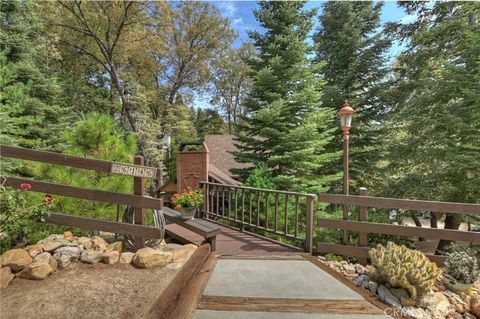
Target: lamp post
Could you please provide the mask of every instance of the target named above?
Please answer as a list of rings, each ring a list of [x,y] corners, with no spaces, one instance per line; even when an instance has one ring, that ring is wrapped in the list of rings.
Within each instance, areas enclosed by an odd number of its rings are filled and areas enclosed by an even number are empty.
[[[352,118],[355,111],[350,106],[348,100],[345,100],[343,107],[336,114],[340,117],[341,128],[343,133],[343,191],[344,195],[349,195],[349,131],[351,127]],[[343,207],[343,219],[348,221],[349,217],[349,209],[348,205],[344,204]],[[343,236],[342,240],[343,244],[348,244],[348,232],[345,230],[343,230]]]

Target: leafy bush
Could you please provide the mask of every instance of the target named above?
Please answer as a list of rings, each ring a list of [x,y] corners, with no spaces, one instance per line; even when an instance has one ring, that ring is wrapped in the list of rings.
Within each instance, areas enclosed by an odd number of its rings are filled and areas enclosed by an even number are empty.
[[[338,255],[336,255],[332,253],[328,253],[323,257],[325,257],[327,261],[342,261],[343,259],[343,257]]]
[[[419,251],[412,250],[404,246],[398,246],[392,242],[388,242],[386,247],[379,245],[375,248],[371,249],[369,253],[374,268],[371,273],[372,278],[388,283],[393,287],[405,288],[414,299],[430,291],[433,286],[435,281],[441,275],[441,269],[437,267],[435,263],[430,262],[424,254]]]
[[[447,274],[451,276],[461,283],[470,284],[474,282],[478,279],[479,275],[477,263],[477,259],[473,256],[464,251],[458,252],[449,253],[445,265],[444,270]]]
[[[178,209],[183,207],[184,208],[196,208],[200,206],[203,202],[203,193],[199,191],[187,191],[180,194],[174,194],[174,195],[171,200],[172,204]]]
[[[52,196],[47,194],[42,201],[41,196],[28,191],[32,188],[30,184],[21,184],[20,189],[6,188],[1,187],[0,218],[0,243],[2,250],[4,250],[20,244],[26,244],[36,231],[35,222],[44,222],[49,213],[49,209],[52,208],[54,201]]]

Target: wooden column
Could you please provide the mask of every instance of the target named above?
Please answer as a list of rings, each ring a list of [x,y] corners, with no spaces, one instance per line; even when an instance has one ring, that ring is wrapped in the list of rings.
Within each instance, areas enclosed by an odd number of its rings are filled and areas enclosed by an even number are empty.
[[[310,195],[306,195],[306,224],[305,245],[305,251],[309,253],[313,253],[313,226],[314,204],[314,196]]]
[[[144,196],[144,177],[134,177],[134,195]],[[134,207],[134,223],[140,225],[144,225],[144,209],[141,207]],[[134,246],[135,251],[139,249],[144,247],[144,238],[139,236],[135,236],[135,248]],[[134,160],[134,164],[139,165],[144,165],[144,160],[143,156],[135,156]]]
[[[368,233],[364,232],[359,232],[358,237],[358,241],[357,245],[361,247],[367,247],[368,245]],[[359,210],[358,221],[368,221],[368,214],[367,207],[365,206],[359,206]],[[362,196],[368,196],[368,192],[367,188],[363,187],[362,186],[359,190],[359,195]],[[358,260],[360,264],[365,265],[367,264],[367,258],[359,258]]]

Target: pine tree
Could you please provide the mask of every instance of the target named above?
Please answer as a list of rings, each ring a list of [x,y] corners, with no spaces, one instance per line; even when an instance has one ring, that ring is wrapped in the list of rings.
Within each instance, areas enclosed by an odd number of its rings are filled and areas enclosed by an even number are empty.
[[[394,113],[391,119],[392,140],[390,146],[390,165],[386,168],[392,177],[386,187],[386,195],[432,200],[479,203],[480,195],[480,4],[473,2],[439,2],[429,6],[422,2],[401,3],[406,9],[407,13],[417,17],[416,21],[408,25],[392,24],[393,36],[406,40],[407,48],[400,56],[396,64],[395,102],[392,106]],[[457,229],[461,221],[461,215],[447,214],[445,228]]]
[[[0,112],[2,121],[7,124],[0,127],[0,136],[1,142],[31,148],[60,149],[60,132],[68,123],[66,119],[69,110],[61,104],[62,87],[50,67],[50,61],[55,54],[51,43],[43,36],[45,28],[35,13],[35,3],[28,1],[1,1],[1,13],[0,46],[2,54],[0,71],[1,75],[2,92],[0,100]]]
[[[319,18],[320,26],[314,36],[314,40],[316,47],[316,60],[325,63],[322,72],[327,83],[323,89],[322,101],[324,106],[328,107],[335,111],[342,107],[345,100],[349,100],[351,105],[357,110],[351,131],[351,160],[350,171],[353,187],[360,186],[370,186],[376,184],[378,176],[376,166],[381,158],[381,151],[377,148],[380,143],[382,128],[380,124],[385,112],[382,94],[389,84],[385,80],[388,71],[386,67],[386,52],[390,45],[390,41],[378,30],[381,25],[380,15],[383,3],[379,2],[375,3],[368,1],[328,1],[323,4],[322,14]],[[339,148],[342,139],[338,137],[330,147]],[[341,169],[341,162],[336,162],[335,169]]]
[[[252,163],[256,166],[264,162],[271,170],[277,187],[283,189],[317,192],[326,191],[332,179],[338,178],[338,174],[325,175],[321,170],[327,163],[338,158],[339,154],[325,152],[325,147],[333,139],[333,130],[327,129],[334,117],[334,112],[320,106],[322,80],[318,77],[319,65],[314,63],[308,58],[311,48],[306,42],[316,10],[303,11],[304,2],[296,1],[287,2],[259,2],[259,8],[254,13],[262,28],[266,30],[263,34],[251,31],[250,35],[258,52],[258,56],[250,62],[253,72],[253,88],[246,101],[247,115],[238,138],[240,151],[234,155],[239,162]]]

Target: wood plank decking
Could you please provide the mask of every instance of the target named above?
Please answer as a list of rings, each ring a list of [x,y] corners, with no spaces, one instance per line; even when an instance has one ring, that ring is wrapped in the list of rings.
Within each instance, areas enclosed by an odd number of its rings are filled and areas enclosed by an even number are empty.
[[[270,255],[277,256],[285,256],[302,255],[305,253],[301,250],[286,246],[246,233],[238,231],[228,227],[222,226],[222,232],[216,237],[216,248],[215,253],[222,256],[240,256],[244,257],[255,256],[266,256]],[[172,237],[182,242],[186,242],[200,245],[204,240],[204,238],[176,224],[169,224],[166,228],[166,233]]]

